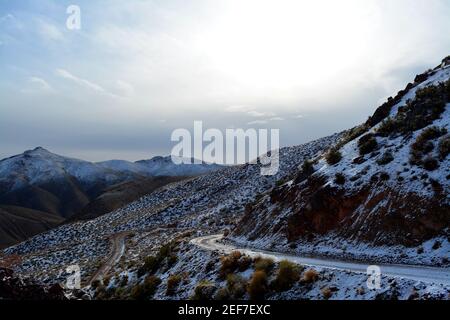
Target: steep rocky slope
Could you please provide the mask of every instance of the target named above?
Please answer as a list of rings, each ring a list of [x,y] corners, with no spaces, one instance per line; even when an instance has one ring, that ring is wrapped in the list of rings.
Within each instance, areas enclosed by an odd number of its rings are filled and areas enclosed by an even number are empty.
[[[351,130],[323,156],[305,164],[292,180],[273,190],[253,206],[248,206],[246,213],[230,238],[242,242],[248,242],[254,246],[284,246],[285,250],[295,250],[312,254],[343,255],[359,258],[369,257],[390,259],[395,258],[399,262],[404,258],[410,258],[409,262],[420,261],[431,264],[447,264],[450,246],[448,241],[450,219],[449,170],[450,74],[450,62],[447,58],[440,66],[419,76],[395,97],[387,100],[365,124]]]

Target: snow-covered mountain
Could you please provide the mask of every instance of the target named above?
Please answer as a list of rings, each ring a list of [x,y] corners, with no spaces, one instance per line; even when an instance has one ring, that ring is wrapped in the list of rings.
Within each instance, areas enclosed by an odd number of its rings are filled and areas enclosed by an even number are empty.
[[[103,183],[109,185],[132,178],[129,173],[116,170],[109,169],[93,163],[85,161],[61,156],[50,152],[41,147],[26,151],[22,154],[5,159],[0,161],[0,192],[3,193],[16,190],[31,185],[39,185],[52,181],[64,179],[70,176],[76,179],[84,185],[96,184]]]
[[[120,160],[114,160],[96,163],[102,167],[123,172],[127,172],[150,176],[194,176],[207,173],[222,168],[222,166],[204,163],[200,164],[184,164],[178,165],[173,163],[171,156],[162,157],[161,155],[148,160],[141,160],[136,162],[132,162]]]
[[[146,194],[166,184],[182,179],[186,176],[194,176],[218,169],[220,167],[206,164],[196,165],[174,165],[169,158],[156,158],[135,163],[123,161],[112,161],[101,163],[96,163],[60,156],[41,147],[39,147],[0,161],[0,207],[0,218],[8,228],[0,228],[0,247],[23,240],[39,232],[45,231],[57,225],[66,219],[84,219],[101,215],[133,201]]]

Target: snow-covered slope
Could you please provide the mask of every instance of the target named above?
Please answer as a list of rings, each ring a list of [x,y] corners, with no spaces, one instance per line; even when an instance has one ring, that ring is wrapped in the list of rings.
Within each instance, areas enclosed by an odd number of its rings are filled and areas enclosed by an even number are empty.
[[[106,254],[103,246],[106,240],[117,233],[131,232],[141,239],[129,250],[134,260],[146,256],[150,247],[154,247],[163,240],[155,236],[152,230],[163,228],[165,237],[191,229],[201,232],[216,232],[233,226],[243,214],[246,206],[297,171],[299,163],[318,155],[331,145],[335,144],[342,135],[338,134],[299,146],[280,149],[280,170],[276,176],[261,176],[259,165],[244,165],[224,168],[192,179],[168,185],[120,209],[93,220],[62,226],[5,250],[6,255],[18,255],[26,257],[16,270],[25,274],[33,273],[39,279],[53,279],[60,275],[59,270],[70,261],[79,261],[84,276],[88,277],[97,264],[98,258]]]
[[[449,264],[450,245],[448,240],[450,224],[449,170],[450,128],[450,58],[438,67],[419,76],[395,97],[382,105],[366,123],[350,131],[326,154],[312,163],[308,168],[299,172],[296,178],[277,188],[249,209],[230,238],[257,247],[280,246],[287,250],[312,254],[348,256],[352,258],[404,261],[411,263]]]

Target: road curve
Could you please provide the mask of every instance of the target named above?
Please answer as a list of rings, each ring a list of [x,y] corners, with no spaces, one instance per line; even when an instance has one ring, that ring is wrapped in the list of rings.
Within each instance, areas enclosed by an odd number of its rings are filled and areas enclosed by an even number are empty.
[[[247,248],[217,242],[223,238],[222,234],[199,237],[191,240],[192,244],[209,251],[218,251],[226,254],[237,250],[252,257],[259,256],[271,258],[276,261],[284,260],[288,260],[295,263],[310,266],[361,273],[367,274],[367,267],[372,264],[334,260],[322,258],[309,258],[271,251]],[[417,281],[421,281],[426,283],[441,284],[446,286],[450,286],[450,268],[439,268],[419,266],[401,265],[375,264],[380,267],[382,275],[400,278],[409,279]]]
[[[95,281],[104,279],[104,277],[120,260],[125,251],[125,241],[126,237],[131,233],[128,232],[118,233],[113,235],[110,239],[112,245],[111,248],[111,252],[106,260],[92,277],[89,282],[90,285]]]

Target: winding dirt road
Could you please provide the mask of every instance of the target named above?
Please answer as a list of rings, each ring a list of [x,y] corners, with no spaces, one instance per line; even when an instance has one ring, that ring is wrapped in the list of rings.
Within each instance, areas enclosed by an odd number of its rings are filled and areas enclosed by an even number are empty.
[[[125,251],[125,240],[128,235],[130,235],[130,232],[119,233],[114,235],[110,238],[111,244],[111,252],[108,257],[106,261],[102,264],[95,274],[94,274],[89,282],[90,285],[95,281],[103,279],[115,265],[119,262]]]
[[[367,274],[367,268],[370,264],[343,261],[320,258],[309,258],[282,253],[235,246],[218,242],[224,237],[220,234],[218,235],[212,235],[196,238],[190,241],[192,244],[209,251],[218,251],[226,254],[237,250],[252,257],[261,256],[271,258],[276,261],[287,260],[299,264],[316,267],[348,271],[358,273]],[[441,284],[450,287],[450,268],[438,268],[421,266],[403,265],[375,264],[380,268],[383,275],[399,278],[409,279],[417,281],[421,281],[426,283]]]

